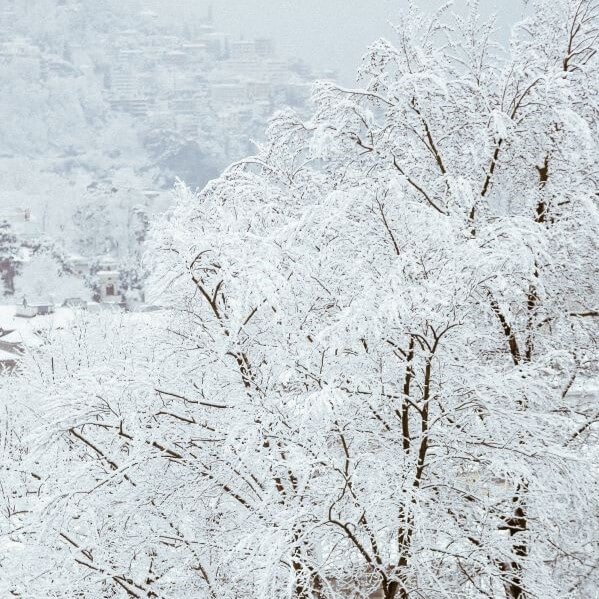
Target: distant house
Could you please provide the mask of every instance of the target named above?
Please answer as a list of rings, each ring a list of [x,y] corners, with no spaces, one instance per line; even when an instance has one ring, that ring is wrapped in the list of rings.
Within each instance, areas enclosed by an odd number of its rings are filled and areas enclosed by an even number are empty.
[[[272,87],[268,81],[262,81],[250,80],[247,84],[247,93],[249,98],[253,101],[269,101],[272,96]]]
[[[247,101],[247,91],[245,86],[235,83],[219,83],[211,86],[210,91],[211,101],[218,107],[228,104],[238,104]]]
[[[233,41],[230,45],[230,51],[231,59],[235,61],[256,60],[258,57],[255,41],[249,41],[242,40],[238,41]],[[259,44],[262,49],[264,44]]]
[[[108,254],[104,255],[96,258],[96,262],[98,266],[98,270],[103,271],[112,271],[117,270],[118,260],[112,256]]]
[[[41,303],[37,303],[32,306],[37,310],[37,315],[47,315],[55,313],[55,306],[53,302],[43,302]]]
[[[30,303],[25,297],[21,304],[17,305],[15,314],[17,317],[28,318],[32,318],[39,315],[47,315],[55,313],[55,306],[53,300],[43,301],[38,301]]]
[[[100,300],[105,303],[120,303],[120,291],[118,286],[120,273],[116,270],[102,270],[97,272],[99,284]]]
[[[207,44],[203,43],[188,43],[181,46],[182,51],[187,55],[190,61],[196,61],[201,62],[205,60],[207,56],[208,52]]]
[[[261,58],[270,58],[274,57],[275,53],[274,43],[271,38],[259,38],[254,40],[254,48],[257,55]]]

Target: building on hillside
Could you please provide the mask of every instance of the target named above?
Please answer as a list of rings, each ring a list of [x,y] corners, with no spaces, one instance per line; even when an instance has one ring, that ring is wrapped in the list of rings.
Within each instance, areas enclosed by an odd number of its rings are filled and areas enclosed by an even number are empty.
[[[199,43],[186,43],[181,46],[181,51],[186,54],[187,58],[187,62],[191,64],[198,63],[203,63],[207,59],[208,53],[208,48],[206,43],[197,42]]]
[[[98,270],[103,271],[114,271],[118,270],[117,268],[118,264],[118,260],[109,254],[107,254],[100,256],[96,257],[95,261],[98,266]]]
[[[135,116],[145,116],[148,112],[150,100],[150,96],[144,92],[143,87],[142,74],[144,70],[145,54],[140,48],[130,48],[138,33],[133,31],[120,32],[122,46],[115,55],[115,66],[110,75],[110,103],[113,110],[127,112]]]
[[[213,59],[220,60],[226,56],[228,52],[228,37],[224,34],[213,30],[213,28],[207,26],[205,27],[200,27],[199,41],[205,43],[207,51],[213,58]]]
[[[247,83],[247,95],[249,99],[253,102],[258,101],[270,101],[272,98],[273,92],[271,84],[267,81],[251,80]]]
[[[232,59],[223,62],[220,68],[220,75],[228,80],[239,79],[237,78],[252,79],[265,79],[265,72],[264,63],[257,60],[232,60]]]
[[[187,64],[188,60],[188,54],[182,50],[176,49],[177,50],[172,50],[165,53],[163,58],[166,65],[174,69],[178,68],[181,69]]]
[[[142,97],[135,98],[131,97],[129,98],[115,98],[111,99],[110,103],[113,110],[121,112],[125,112],[138,117],[146,116],[148,113],[148,103],[146,99]]]
[[[224,105],[241,104],[247,101],[247,91],[244,85],[230,82],[232,83],[217,83],[210,86],[210,97],[212,105],[217,109]]]
[[[264,61],[263,67],[266,73],[266,77],[272,82],[282,84],[286,82],[290,79],[289,66],[286,61],[272,59]]]
[[[38,316],[44,316],[52,314],[55,312],[55,305],[52,299],[38,300],[31,302],[25,297],[23,297],[22,303],[16,306],[15,316],[23,318],[32,318]]]
[[[273,58],[275,54],[275,49],[273,40],[270,38],[259,38],[254,41],[255,52],[258,57],[263,58]]]
[[[5,220],[12,224],[20,222],[30,222],[32,217],[30,208],[26,207],[12,206],[13,207],[4,205],[0,210],[0,219]]]
[[[116,270],[101,270],[97,272],[99,288],[100,301],[104,303],[120,303],[121,299],[120,297],[119,282],[120,273]]]
[[[256,43],[253,41],[240,40],[231,42],[229,46],[231,60],[236,61],[256,61],[258,57],[256,50]]]

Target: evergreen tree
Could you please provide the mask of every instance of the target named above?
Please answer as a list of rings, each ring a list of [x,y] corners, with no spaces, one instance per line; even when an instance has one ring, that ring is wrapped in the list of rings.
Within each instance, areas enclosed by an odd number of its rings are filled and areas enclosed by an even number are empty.
[[[15,290],[14,283],[14,279],[19,274],[20,266],[19,252],[20,248],[17,237],[15,235],[9,222],[5,220],[0,222],[0,275],[3,285],[4,295],[13,295]]]

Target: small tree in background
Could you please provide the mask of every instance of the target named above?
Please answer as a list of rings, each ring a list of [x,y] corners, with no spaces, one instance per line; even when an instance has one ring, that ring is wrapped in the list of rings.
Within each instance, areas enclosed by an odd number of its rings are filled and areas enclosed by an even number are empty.
[[[20,275],[16,280],[15,286],[17,294],[30,300],[41,299],[47,300],[51,299],[57,302],[61,302],[68,298],[76,297],[85,298],[90,294],[82,279],[64,270],[61,264],[52,253],[41,252],[32,256],[30,260],[23,264]]]
[[[119,290],[121,294],[122,301],[128,304],[145,301],[145,286],[148,275],[148,271],[144,267],[142,261],[136,258],[120,262],[119,269]]]
[[[16,236],[12,229],[11,225],[6,220],[0,221],[0,277],[2,280],[5,295],[14,295],[15,289],[15,278],[19,273],[21,268],[20,251],[20,245]]]

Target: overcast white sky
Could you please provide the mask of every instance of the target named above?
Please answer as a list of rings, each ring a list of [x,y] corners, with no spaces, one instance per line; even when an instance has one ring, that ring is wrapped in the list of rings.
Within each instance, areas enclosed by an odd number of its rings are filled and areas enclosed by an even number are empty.
[[[213,4],[216,25],[236,37],[244,36],[248,38],[264,36],[275,37],[280,54],[300,56],[316,67],[322,69],[331,68],[339,70],[344,78],[350,77],[354,72],[367,45],[380,36],[393,36],[387,22],[395,20],[400,11],[406,8],[408,0],[152,0],[156,9],[164,16],[170,16],[175,19],[193,19],[206,12],[208,5]],[[518,20],[522,12],[523,0],[480,0],[481,12],[486,15],[496,12],[500,24],[506,36],[511,25]],[[442,0],[417,0],[421,7],[432,9],[442,4]],[[457,0],[456,7],[461,10],[466,0]]]

